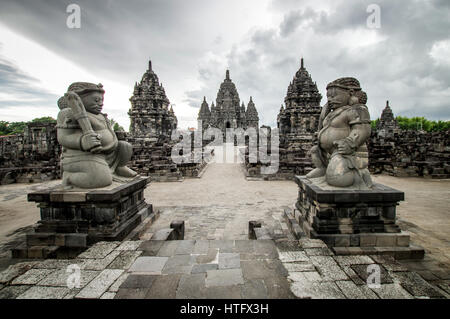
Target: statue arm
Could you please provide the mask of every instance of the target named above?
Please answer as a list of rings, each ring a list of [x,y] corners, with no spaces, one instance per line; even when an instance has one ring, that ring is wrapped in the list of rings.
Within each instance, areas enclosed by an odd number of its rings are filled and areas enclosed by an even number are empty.
[[[340,154],[348,155],[352,154],[362,145],[363,145],[370,136],[371,132],[370,117],[366,106],[360,105],[350,110],[348,116],[350,131],[349,135],[345,138],[334,143],[338,146],[338,150]]]
[[[81,139],[82,135],[83,135],[81,131],[76,129],[70,129],[58,128],[57,131],[57,139],[60,144],[65,147],[70,149],[81,150]]]

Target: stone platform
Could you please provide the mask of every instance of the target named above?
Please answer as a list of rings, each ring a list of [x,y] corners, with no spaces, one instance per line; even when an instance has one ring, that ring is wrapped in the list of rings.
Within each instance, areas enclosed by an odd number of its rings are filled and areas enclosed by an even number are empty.
[[[424,248],[410,245],[410,235],[402,231],[396,222],[396,207],[400,201],[404,200],[404,193],[381,184],[375,184],[372,190],[353,190],[341,189],[326,190],[314,184],[304,176],[296,176],[295,181],[299,187],[298,199],[295,205],[294,216],[306,236],[323,240],[337,255],[358,255],[365,254],[380,255],[389,254],[398,259],[422,259],[424,255]]]
[[[152,206],[145,201],[143,192],[150,180],[149,177],[139,177],[125,184],[115,183],[108,187],[92,190],[81,189],[63,190],[61,185],[28,194],[28,201],[37,202],[40,209],[41,219],[35,226],[33,232],[26,234],[26,242],[13,249],[12,254],[13,258],[46,258],[79,252],[97,242],[102,241],[116,241],[125,239],[147,216],[153,213]]]

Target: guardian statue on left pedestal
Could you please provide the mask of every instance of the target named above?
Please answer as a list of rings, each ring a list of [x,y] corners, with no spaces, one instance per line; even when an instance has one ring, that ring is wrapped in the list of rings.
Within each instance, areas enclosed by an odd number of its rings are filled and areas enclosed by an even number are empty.
[[[84,82],[75,82],[69,86],[67,93],[58,100],[59,113],[57,119],[57,135],[58,141],[62,146],[62,158],[61,162],[63,175],[62,174],[63,185],[67,187],[92,188],[99,188],[111,185],[113,181],[125,181],[135,177],[137,173],[125,166],[132,156],[132,146],[128,142],[119,141],[106,115],[102,111],[105,92],[102,85]]]

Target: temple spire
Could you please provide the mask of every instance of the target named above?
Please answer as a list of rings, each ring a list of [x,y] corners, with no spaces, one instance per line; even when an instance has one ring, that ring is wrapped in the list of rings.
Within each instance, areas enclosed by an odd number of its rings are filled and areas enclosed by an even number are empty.
[[[229,80],[230,79],[229,70],[226,70],[226,79]]]
[[[152,71],[152,64],[150,59],[149,62],[149,70]]]
[[[389,107],[389,100],[387,100],[386,103],[386,107]]]
[[[304,61],[302,56],[301,61],[301,69],[304,69]]]

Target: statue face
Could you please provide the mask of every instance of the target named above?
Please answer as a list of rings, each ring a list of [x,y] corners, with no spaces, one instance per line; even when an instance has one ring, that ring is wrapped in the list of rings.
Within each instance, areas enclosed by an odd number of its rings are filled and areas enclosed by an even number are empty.
[[[86,110],[87,111],[94,114],[100,114],[102,110],[104,94],[100,92],[95,92],[95,91],[86,94],[80,97]]]
[[[343,89],[335,87],[330,87],[327,91],[327,95],[328,103],[331,107],[332,108],[338,108],[343,106],[348,105],[348,104],[350,97],[350,93],[347,91]]]

